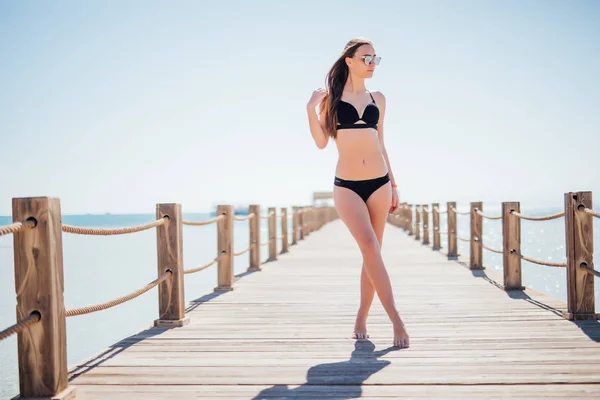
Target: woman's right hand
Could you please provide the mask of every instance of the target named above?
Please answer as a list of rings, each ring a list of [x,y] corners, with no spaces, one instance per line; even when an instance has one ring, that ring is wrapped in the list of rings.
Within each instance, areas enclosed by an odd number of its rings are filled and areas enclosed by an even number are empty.
[[[311,97],[308,102],[307,104],[307,108],[313,108],[313,109],[319,104],[320,104],[323,99],[326,95],[328,91],[324,88],[319,88],[315,90],[314,90]]]

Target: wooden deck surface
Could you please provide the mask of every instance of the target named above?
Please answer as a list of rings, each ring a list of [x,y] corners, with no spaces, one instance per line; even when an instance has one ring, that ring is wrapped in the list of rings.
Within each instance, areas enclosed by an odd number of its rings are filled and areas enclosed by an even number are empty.
[[[423,245],[400,229],[388,224],[384,238],[383,255],[392,280],[398,306],[411,336],[411,348],[403,349],[392,348],[392,327],[376,297],[368,323],[370,339],[358,341],[350,339],[358,305],[361,258],[357,246],[341,221],[336,220],[310,235],[276,261],[263,264],[263,271],[246,274],[237,280],[235,290],[217,295],[208,295],[189,305],[190,324],[181,328],[152,328],[118,342],[103,354],[71,369],[71,385],[75,385],[77,399],[235,399],[354,399],[458,398],[565,399],[600,398],[600,326],[597,321],[573,322],[564,320],[555,312],[566,307],[563,302],[531,290],[508,293],[497,287],[503,277],[488,270],[471,272],[460,261],[449,261],[444,253]],[[235,261],[247,263],[246,255]]]

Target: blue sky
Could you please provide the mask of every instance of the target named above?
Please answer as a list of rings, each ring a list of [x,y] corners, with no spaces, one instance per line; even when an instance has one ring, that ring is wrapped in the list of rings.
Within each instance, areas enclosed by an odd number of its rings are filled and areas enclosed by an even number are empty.
[[[0,5],[0,155],[1,162],[0,215],[11,215],[11,198],[26,196],[60,196],[63,213],[153,212],[156,202],[180,202],[185,211],[203,211],[215,204],[259,203],[267,207],[310,203],[313,190],[331,190],[338,153],[333,142],[324,150],[316,149],[308,129],[305,106],[313,89],[324,84],[325,74],[349,39],[356,36],[371,38],[382,61],[366,88],[383,91],[387,98],[385,140],[402,201],[417,203],[456,201],[466,206],[470,202],[521,201],[522,209],[562,205],[564,192],[591,189],[600,199],[600,2],[594,1],[251,1],[85,1],[34,2],[1,0]]]

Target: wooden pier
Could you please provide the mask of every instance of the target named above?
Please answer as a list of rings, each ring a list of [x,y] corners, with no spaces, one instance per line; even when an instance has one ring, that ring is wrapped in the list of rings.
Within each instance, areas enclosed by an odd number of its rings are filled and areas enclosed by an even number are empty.
[[[593,305],[593,270],[590,221],[599,215],[591,209],[591,195],[564,195],[576,199],[565,204],[565,216],[567,229],[581,233],[570,238],[566,267],[573,285],[568,296],[581,296],[580,302],[566,303],[520,285],[520,261],[524,259],[517,242],[519,210],[514,204],[503,213],[506,243],[504,275],[486,269],[481,250],[490,249],[481,242],[482,204],[473,202],[467,213],[471,219],[471,238],[457,238],[472,242],[469,258],[456,254],[456,203],[449,203],[448,232],[439,226],[439,204],[432,204],[433,227],[429,227],[429,208],[415,206],[415,216],[407,203],[388,220],[382,251],[400,311],[412,340],[409,349],[392,348],[392,326],[376,297],[368,320],[369,340],[353,340],[351,336],[359,298],[361,255],[355,242],[331,207],[293,207],[292,238],[275,236],[276,209],[270,208],[264,217],[256,205],[246,217],[233,217],[230,206],[221,207],[215,220],[201,223],[220,223],[217,258],[200,269],[218,263],[219,281],[216,290],[182,307],[177,287],[183,288],[184,275],[199,270],[184,270],[177,253],[178,233],[183,222],[178,206],[157,205],[157,221],[169,217],[157,226],[160,308],[155,325],[113,345],[104,352],[62,373],[64,365],[41,363],[39,358],[64,362],[60,357],[66,350],[59,335],[52,335],[55,346],[39,347],[49,340],[43,329],[47,314],[60,323],[67,316],[96,309],[64,310],[61,291],[53,290],[61,301],[48,310],[25,309],[25,299],[17,297],[25,328],[18,328],[21,391],[30,390],[23,382],[41,391],[52,381],[63,385],[46,397],[89,399],[165,399],[169,398],[256,399],[311,398],[315,399],[452,398],[468,399],[507,398],[548,399],[600,398],[600,327]],[[46,221],[53,221],[53,205],[42,199],[34,220],[16,206],[16,219],[24,222],[9,228],[16,236],[15,262],[17,285],[24,280],[18,266],[40,261],[20,258],[19,248],[26,254],[28,245],[55,247],[61,228],[35,233]],[[250,247],[236,253],[231,247],[233,220],[269,218],[269,260],[256,264],[256,243],[261,243],[258,224],[250,224]],[[249,251],[249,270],[236,278],[232,275],[231,254],[239,255]],[[62,265],[55,256],[46,270],[62,272]],[[33,356],[31,348],[42,348],[47,354]],[[439,238],[449,234],[447,248]],[[61,229],[75,233],[72,226]]]

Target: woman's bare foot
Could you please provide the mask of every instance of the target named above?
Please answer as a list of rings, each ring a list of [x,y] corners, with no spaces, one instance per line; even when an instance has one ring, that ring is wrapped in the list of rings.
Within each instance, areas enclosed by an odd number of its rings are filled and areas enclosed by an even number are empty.
[[[409,336],[407,332],[403,323],[401,323],[397,325],[394,325],[394,344],[392,345],[397,346],[403,348],[408,348],[409,346]]]
[[[354,339],[365,339],[370,337],[367,333],[366,324],[366,318],[361,317],[357,316],[354,329],[353,338]]]

